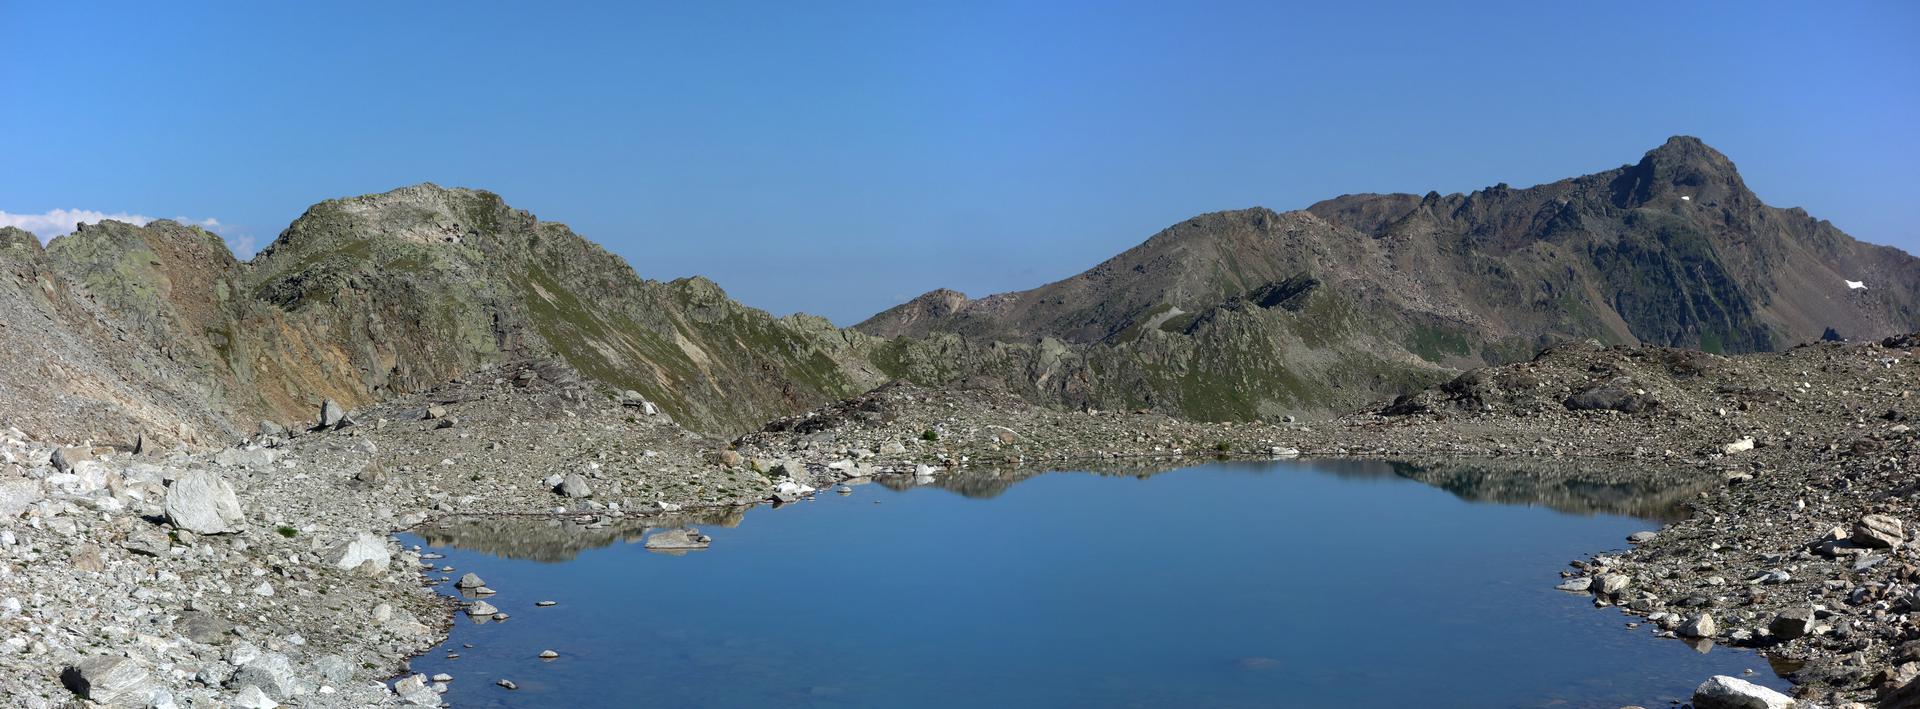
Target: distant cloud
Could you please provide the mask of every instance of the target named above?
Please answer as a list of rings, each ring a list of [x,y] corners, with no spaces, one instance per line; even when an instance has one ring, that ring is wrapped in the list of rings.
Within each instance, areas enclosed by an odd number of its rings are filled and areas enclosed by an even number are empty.
[[[120,221],[142,227],[156,219],[148,216],[121,212],[109,213],[93,210],[55,209],[44,213],[34,214],[19,214],[0,211],[0,227],[17,227],[33,233],[45,242],[53,238],[74,232],[80,224],[91,224],[106,220]],[[245,258],[258,248],[250,235],[222,235],[236,253]],[[184,224],[196,225],[209,230],[216,230],[226,226],[214,218],[196,219],[177,215],[172,220]]]

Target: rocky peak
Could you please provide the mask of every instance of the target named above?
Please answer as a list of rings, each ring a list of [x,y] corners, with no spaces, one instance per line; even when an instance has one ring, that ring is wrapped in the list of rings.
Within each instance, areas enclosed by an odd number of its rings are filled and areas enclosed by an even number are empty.
[[[1753,199],[1732,161],[1697,138],[1689,136],[1675,136],[1649,152],[1636,164],[1623,168],[1611,184],[1615,206],[1631,208],[1658,202],[1676,201],[1705,203],[1746,202]]]

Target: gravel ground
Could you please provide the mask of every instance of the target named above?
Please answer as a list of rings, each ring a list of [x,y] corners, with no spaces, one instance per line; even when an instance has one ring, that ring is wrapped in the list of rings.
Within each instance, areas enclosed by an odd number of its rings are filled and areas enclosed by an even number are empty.
[[[352,412],[334,426],[264,424],[261,435],[222,451],[133,451],[29,440],[13,430],[0,443],[0,691],[13,706],[57,706],[85,695],[104,705],[248,706],[265,700],[307,707],[437,703],[431,678],[407,675],[405,660],[441,640],[452,616],[473,606],[434,596],[421,573],[447,573],[386,536],[393,530],[483,528],[488,515],[550,515],[558,530],[621,536],[692,521],[736,519],[740,505],[800,499],[851,478],[962,488],[1004,486],[1046,469],[1159,469],[1213,457],[1353,457],[1487,463],[1474,479],[1479,494],[1542,499],[1566,483],[1567,472],[1670,492],[1658,504],[1685,506],[1675,522],[1621,555],[1578,560],[1558,577],[1543,568],[1542,584],[1559,584],[1631,614],[1646,631],[1756,647],[1798,665],[1799,694],[1832,705],[1874,701],[1920,673],[1920,634],[1907,614],[1920,608],[1920,559],[1910,544],[1919,482],[1909,472],[1915,340],[1812,345],[1777,354],[1728,357],[1660,348],[1555,347],[1530,362],[1476,371],[1373,412],[1328,421],[1201,424],[1143,412],[1052,411],[988,390],[929,390],[898,383],[730,441],[685,431],[634,394],[609,391],[549,362],[497,366],[432,390]],[[222,517],[218,500],[185,500],[209,474],[230,485],[239,514]],[[194,533],[210,521],[231,531]]]

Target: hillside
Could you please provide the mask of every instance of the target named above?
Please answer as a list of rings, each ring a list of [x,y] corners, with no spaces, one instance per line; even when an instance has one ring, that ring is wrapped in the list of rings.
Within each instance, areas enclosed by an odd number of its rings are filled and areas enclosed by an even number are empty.
[[[692,428],[741,432],[773,417],[864,391],[885,378],[840,351],[850,338],[817,317],[777,318],[731,301],[713,282],[696,278],[663,283],[641,279],[623,261],[557,223],[544,222],[487,192],[418,185],[380,194],[316,203],[251,262],[236,261],[216,235],[166,220],[139,227],[107,221],[42,245],[25,231],[0,230],[0,267],[12,276],[0,285],[0,353],[13,365],[0,372],[1,420],[34,434],[129,444],[142,434],[155,444],[223,442],[252,431],[257,421],[307,422],[326,397],[355,406],[426,388],[511,357],[555,356],[617,390],[634,390]]]
[[[1205,417],[1253,417],[1289,409],[1351,404],[1451,370],[1520,359],[1554,342],[1593,338],[1609,343],[1692,347],[1714,352],[1766,351],[1828,335],[1871,339],[1911,329],[1920,319],[1920,260],[1893,248],[1862,243],[1800,210],[1768,207],[1748,189],[1731,161],[1693,137],[1674,137],[1630,166],[1524,189],[1500,185],[1465,195],[1347,195],[1284,214],[1261,208],[1208,214],[1188,220],[1079,275],[1030,290],[973,299],[943,288],[876,315],[855,328],[875,336],[916,338],[948,333],[973,342],[1032,343],[1052,338],[1083,354],[1103,375],[1089,386],[1095,400],[1149,405]]]

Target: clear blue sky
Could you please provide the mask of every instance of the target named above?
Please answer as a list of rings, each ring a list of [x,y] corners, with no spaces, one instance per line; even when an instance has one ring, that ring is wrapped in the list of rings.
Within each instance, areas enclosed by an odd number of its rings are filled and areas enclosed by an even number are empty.
[[[312,201],[424,182],[484,188],[606,245],[652,279],[707,274],[744,302],[780,313],[805,309],[847,324],[935,286],[978,294],[1024,288],[1073,274],[1194,213],[1259,205],[1288,210],[1348,191],[1462,192],[1501,182],[1526,185],[1628,164],[1672,134],[1695,134],[1731,156],[1767,202],[1806,208],[1864,240],[1920,248],[1920,3],[1416,3],[1327,8],[1264,2],[1186,3],[624,2],[551,9],[563,3],[89,3],[0,0],[0,209],[17,217],[65,209],[216,220],[232,242],[265,245]]]

